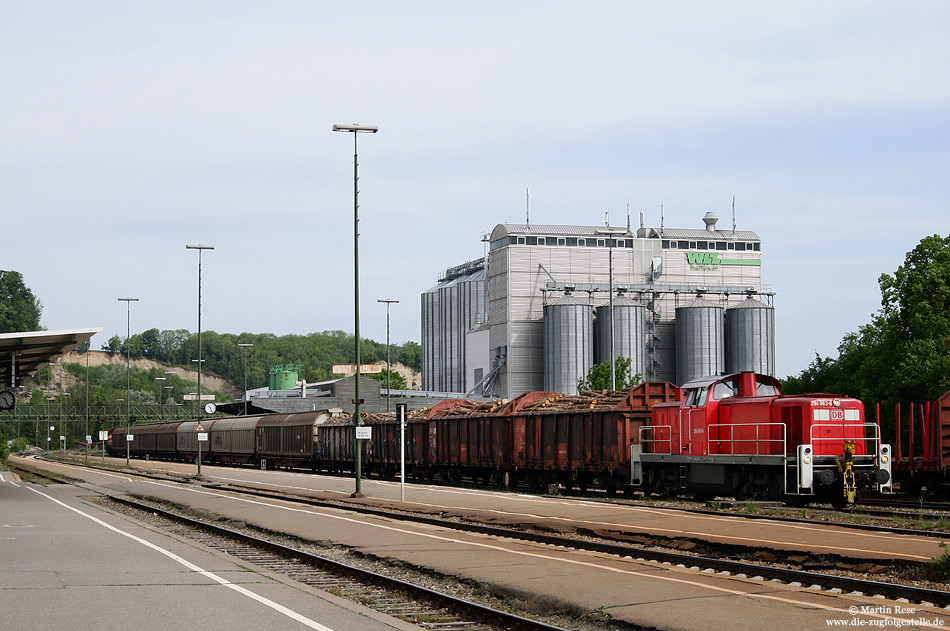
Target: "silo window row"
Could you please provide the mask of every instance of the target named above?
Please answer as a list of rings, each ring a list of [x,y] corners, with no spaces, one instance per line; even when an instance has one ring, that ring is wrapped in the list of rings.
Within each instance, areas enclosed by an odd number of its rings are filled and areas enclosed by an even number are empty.
[[[494,241],[490,246],[492,250],[509,245],[550,246],[573,247],[607,247],[634,248],[634,239],[614,239],[612,244],[608,244],[609,239],[601,238],[567,237],[509,236],[508,238]]]
[[[761,244],[757,242],[709,241],[692,241],[662,240],[662,249],[723,250],[752,251],[761,251]]]

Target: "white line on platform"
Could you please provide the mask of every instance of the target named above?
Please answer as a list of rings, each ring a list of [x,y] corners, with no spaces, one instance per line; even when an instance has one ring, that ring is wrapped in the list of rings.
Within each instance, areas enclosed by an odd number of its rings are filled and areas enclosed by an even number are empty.
[[[180,557],[172,552],[139,537],[115,527],[89,514],[68,505],[46,494],[31,487],[26,488],[56,503],[65,508],[85,517],[102,526],[112,531],[129,538],[164,555],[186,567],[190,570],[201,574],[233,590],[281,613],[286,616],[318,631],[333,631],[333,630],[287,608],[269,599],[254,593],[211,572],[203,569]]]

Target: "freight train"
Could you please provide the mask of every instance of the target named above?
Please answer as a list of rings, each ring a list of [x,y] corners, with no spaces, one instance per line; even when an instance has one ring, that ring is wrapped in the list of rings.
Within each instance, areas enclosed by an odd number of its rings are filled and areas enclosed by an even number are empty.
[[[882,443],[878,424],[865,422],[863,404],[856,399],[823,394],[782,396],[776,379],[751,373],[697,379],[679,388],[667,382],[647,382],[628,390],[563,395],[551,392],[529,392],[510,400],[487,402],[453,399],[407,414],[405,433],[407,478],[458,481],[464,478],[487,484],[509,487],[524,483],[540,489],[547,485],[670,494],[687,493],[700,497],[725,496],[797,502],[826,501],[838,505],[852,503],[859,492],[891,489],[891,446]],[[207,432],[208,442],[201,444],[203,462],[252,464],[267,468],[285,467],[334,472],[353,471],[356,440],[351,415],[329,411],[212,419],[193,421],[134,426],[128,441],[125,427],[111,430],[108,446],[110,453],[144,458],[192,460],[198,456],[198,432]],[[360,440],[362,470],[368,475],[394,477],[400,468],[400,427],[394,414],[364,414],[362,422],[372,428],[370,440]]]

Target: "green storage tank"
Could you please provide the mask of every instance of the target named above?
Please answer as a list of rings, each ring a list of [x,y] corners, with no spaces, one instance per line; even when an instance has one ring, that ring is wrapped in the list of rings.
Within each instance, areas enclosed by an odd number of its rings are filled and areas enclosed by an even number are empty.
[[[269,382],[269,390],[287,390],[295,388],[299,378],[299,374],[304,366],[296,364],[288,364],[286,365],[276,365],[270,369]]]

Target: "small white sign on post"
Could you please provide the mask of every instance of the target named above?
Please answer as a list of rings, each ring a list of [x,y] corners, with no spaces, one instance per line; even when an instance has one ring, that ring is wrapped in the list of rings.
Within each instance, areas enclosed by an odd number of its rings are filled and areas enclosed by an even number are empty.
[[[85,436],[87,445],[91,443],[92,441],[92,436],[90,435]]]
[[[104,441],[108,439],[108,431],[106,430],[100,430],[99,433],[99,440],[100,440]]]
[[[133,435],[130,433],[126,435],[126,438],[127,442],[132,442],[134,439],[134,435]]]
[[[208,433],[206,432],[199,432],[197,437],[199,442],[208,442]]]
[[[356,440],[370,440],[372,437],[372,427],[368,426],[356,426]]]

